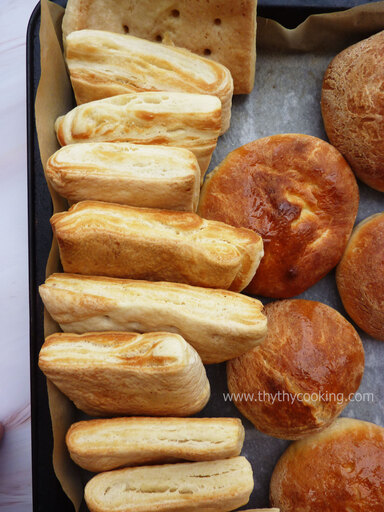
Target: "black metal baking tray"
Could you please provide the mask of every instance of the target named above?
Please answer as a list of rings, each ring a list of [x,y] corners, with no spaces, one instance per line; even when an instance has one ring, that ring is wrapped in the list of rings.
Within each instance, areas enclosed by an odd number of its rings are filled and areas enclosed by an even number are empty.
[[[51,231],[49,221],[52,211],[52,206],[41,163],[35,126],[34,103],[40,75],[40,48],[39,44],[40,6],[38,3],[31,16],[27,33],[27,122],[28,144],[28,190],[29,212],[29,274],[30,296],[30,351],[31,397],[33,508],[34,512],[68,512],[73,510],[72,504],[66,496],[53,472],[52,455],[53,444],[45,378],[37,366],[38,354],[43,341],[43,307],[38,294],[38,287],[45,279],[45,268],[51,244]],[[367,2],[356,0],[294,0],[290,1],[274,0],[260,0],[258,10],[259,15],[275,19],[290,28],[296,26],[310,14],[340,10]],[[262,473],[258,478],[259,489],[264,489],[253,497],[247,507],[268,506],[268,487],[270,475],[278,458],[287,442],[275,440],[275,451],[269,454],[269,460]],[[219,365],[211,365],[206,369],[212,386],[213,401],[226,390],[225,373]],[[224,406],[224,415],[237,416],[237,411],[231,403]],[[217,411],[208,406],[203,415],[217,415]],[[262,443],[251,447],[256,453],[263,449]],[[64,6],[67,0],[54,0],[58,4]]]

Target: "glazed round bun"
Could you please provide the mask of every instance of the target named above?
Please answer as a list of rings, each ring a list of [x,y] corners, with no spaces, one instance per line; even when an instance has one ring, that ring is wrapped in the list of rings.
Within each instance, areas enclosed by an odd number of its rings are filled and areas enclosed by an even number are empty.
[[[337,285],[344,307],[349,315],[359,327],[373,337],[384,341],[384,212],[369,217],[360,223],[354,230],[342,259],[337,269],[336,276]]]
[[[359,198],[357,183],[350,168],[340,153],[329,144],[315,137],[299,134],[285,134],[272,136],[254,141],[230,153],[226,158],[210,175],[203,187],[198,213],[204,218],[219,220],[238,227],[243,226],[253,230],[263,237],[265,253],[257,272],[247,289],[249,293],[277,298],[288,298],[299,294],[314,284],[335,267],[341,258],[351,232],[357,212]]]
[[[332,426],[320,433],[298,442],[291,444],[279,460],[273,472],[270,488],[270,497],[271,505],[279,507],[281,512],[353,512],[382,512],[384,504],[384,428],[368,422],[346,418],[341,418],[336,420]]]
[[[229,391],[235,396],[234,403],[242,414],[251,421],[258,430],[275,437],[294,440],[306,437],[329,426],[345,407],[360,384],[364,369],[364,351],[360,338],[351,324],[334,309],[320,302],[296,299],[273,302],[267,305],[265,309],[268,321],[268,334],[262,344],[227,363],[227,378]]]
[[[380,191],[384,191],[384,90],[383,86],[384,76],[383,56],[384,52],[384,31],[351,46],[340,53],[332,60],[325,74],[323,82],[321,105],[324,124],[329,140],[347,159],[356,175],[369,186]]]

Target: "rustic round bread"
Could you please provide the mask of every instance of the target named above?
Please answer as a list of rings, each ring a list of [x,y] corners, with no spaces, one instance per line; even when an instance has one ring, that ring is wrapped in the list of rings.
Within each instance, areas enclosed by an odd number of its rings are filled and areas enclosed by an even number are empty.
[[[296,299],[273,302],[267,305],[265,309],[268,321],[268,334],[262,344],[227,363],[227,376],[229,392],[233,394],[235,404],[242,414],[252,422],[258,430],[275,437],[287,439],[299,439],[326,428],[341,413],[360,384],[364,369],[364,351],[360,338],[351,324],[334,309],[320,302]]]
[[[368,422],[347,418],[339,418],[329,428],[304,440],[291,444],[277,463],[272,476],[270,488],[270,500],[272,506],[279,507],[281,512],[309,511],[314,512],[382,512],[384,501],[384,428]]]
[[[321,105],[324,124],[329,140],[345,157],[358,177],[369,186],[380,191],[384,191],[384,65],[383,61],[384,49],[384,31],[349,47],[337,55],[332,61],[326,71],[323,82]]]
[[[288,298],[299,294],[314,284],[331,270],[340,261],[352,229],[357,212],[359,197],[357,183],[349,166],[339,152],[329,144],[315,137],[301,134],[283,134],[256,140],[230,153],[226,158],[210,175],[203,187],[198,213],[204,218],[219,220],[238,227],[248,227],[263,237],[265,254],[257,272],[247,289],[249,293],[277,298]]]
[[[359,327],[373,337],[384,341],[384,212],[368,217],[355,228],[342,259],[337,269],[336,276],[337,285],[344,306],[349,315]]]

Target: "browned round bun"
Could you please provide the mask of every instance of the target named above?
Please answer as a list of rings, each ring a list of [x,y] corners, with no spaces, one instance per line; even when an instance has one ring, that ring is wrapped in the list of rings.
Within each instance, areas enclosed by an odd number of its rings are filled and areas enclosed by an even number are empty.
[[[382,512],[384,505],[384,428],[368,422],[346,418],[339,418],[329,428],[304,440],[291,444],[279,460],[272,475],[270,490],[271,505],[279,507],[281,512]]]
[[[343,257],[337,269],[336,278],[338,289],[345,309],[358,326],[370,335],[384,341],[384,212],[369,217],[360,223],[354,230]]]
[[[285,134],[272,136],[254,141],[230,153],[222,163],[213,171],[203,187],[199,208],[199,213],[202,217],[224,221],[228,224],[250,228],[263,237],[265,253],[257,272],[247,289],[250,293],[277,298],[288,298],[299,294],[314,284],[331,270],[341,258],[354,224],[359,200],[357,183],[350,168],[340,153],[329,144],[315,137],[299,134]]]
[[[321,105],[324,124],[329,140],[347,159],[356,175],[365,183],[371,187],[380,191],[384,191],[384,67],[383,59],[384,51],[384,31],[377,34],[349,47],[337,55],[332,61],[328,67],[323,80]]]
[[[268,335],[258,347],[227,363],[228,388],[236,405],[242,414],[252,422],[258,430],[275,437],[287,439],[299,439],[326,428],[342,411],[358,388],[364,371],[364,351],[360,338],[351,324],[334,309],[320,302],[296,299],[280,301],[268,304],[265,309],[268,321]]]

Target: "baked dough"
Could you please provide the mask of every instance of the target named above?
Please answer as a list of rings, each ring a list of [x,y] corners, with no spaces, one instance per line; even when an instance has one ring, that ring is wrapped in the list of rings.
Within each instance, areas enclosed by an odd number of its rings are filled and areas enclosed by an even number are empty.
[[[204,220],[194,213],[138,208],[102,202],[83,201],[74,205],[67,211],[55,214],[51,219],[52,227],[58,242],[64,272],[159,281],[183,282],[192,285],[241,291],[247,286],[253,277],[263,254],[263,243],[261,237],[250,230],[229,226],[219,222]]]
[[[280,301],[268,304],[265,308],[268,320],[268,335],[260,346],[227,363],[228,389],[235,396],[253,395],[255,400],[233,400],[240,412],[252,422],[258,430],[275,437],[287,439],[299,439],[310,435],[327,427],[343,410],[359,387],[364,371],[364,351],[360,338],[351,324],[334,309],[320,302],[296,299]]]
[[[360,223],[354,230],[342,259],[337,269],[336,280],[339,292],[346,311],[358,326],[373,337],[384,341],[384,274],[383,270],[384,254],[384,212],[369,217]]]
[[[123,469],[100,474],[92,478],[85,487],[85,500],[91,512],[215,512],[229,512],[247,503],[254,485],[251,465],[243,456],[216,461],[184,463]]]
[[[92,416],[127,415],[136,414],[165,416],[169,415],[184,416],[199,412],[206,404],[210,395],[210,388],[203,364],[196,351],[178,334],[170,333],[152,333],[142,334],[115,332],[81,334],[57,333],[46,338],[39,355],[39,367],[48,378],[83,411]]]
[[[157,462],[173,462],[178,460],[203,461],[222,459],[239,455],[244,441],[244,429],[239,418],[167,418],[131,417],[83,421],[73,424],[66,435],[66,443],[72,459],[84,469],[95,472],[101,472],[125,466],[134,466]]]
[[[233,292],[194,287],[183,284],[126,280],[101,277],[94,277],[65,274],[52,274],[38,290],[48,311],[65,332],[83,333],[93,331],[108,331],[112,330],[141,332],[162,331],[179,333],[197,350],[205,363],[218,363],[237,356],[256,346],[265,337],[267,330],[267,322],[261,301]]]
[[[210,2],[202,0],[134,0],[68,0],[62,24],[64,44],[69,32],[84,29],[98,29],[136,36],[152,41],[163,41],[189,50],[223,64],[230,70],[233,77],[236,95],[252,92],[254,82],[256,53],[256,0],[243,0],[236,2],[229,0],[217,0]]]
[[[46,165],[46,176],[49,182],[56,191],[72,203],[89,199],[130,205],[140,207],[157,208],[186,211],[196,211],[200,190],[200,169],[195,155],[190,151],[184,149],[157,145],[140,145],[119,142],[121,143],[94,143],[72,144],[63,147],[51,156]]]
[[[55,126],[59,143],[63,146],[68,144],[90,142],[129,142],[137,144],[152,144],[185,148],[193,152],[197,158],[203,176],[209,165],[212,153],[215,149],[221,126],[221,102],[216,96],[171,92],[143,92],[116,96],[78,106],[65,115],[60,117],[56,121]]]
[[[208,177],[202,189],[198,211],[202,217],[252,229],[263,237],[265,255],[254,278],[248,288],[249,293],[276,298],[286,298],[298,295],[321,279],[340,261],[353,227],[358,207],[359,196],[357,183],[350,168],[340,153],[329,144],[315,137],[301,134],[283,134],[256,140],[230,153],[226,158]]]
[[[326,71],[323,82],[321,104],[324,124],[329,140],[345,157],[358,178],[374,189],[384,192],[384,90],[383,86],[384,76],[383,60],[384,48],[384,30],[370,37],[351,46],[340,53],[333,59]]]
[[[384,429],[378,425],[350,418],[340,418],[335,421],[333,425],[321,433],[312,436],[304,440],[291,444],[277,463],[272,476],[270,490],[271,505],[279,507],[282,512],[308,511],[313,512],[382,512],[384,500]]]
[[[123,35],[103,30],[81,30],[69,34],[66,40],[66,60],[77,103],[80,104],[121,94],[148,91],[169,91],[208,94],[219,97],[222,106],[221,131],[223,134],[229,127],[230,123],[233,86],[233,81],[229,70],[221,64],[199,56],[181,48],[159,44],[128,35]]]

